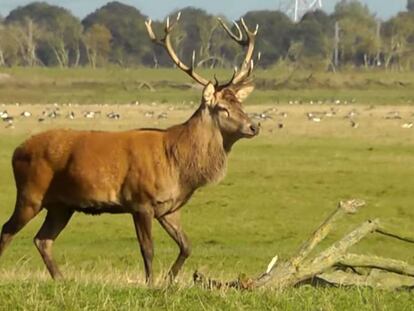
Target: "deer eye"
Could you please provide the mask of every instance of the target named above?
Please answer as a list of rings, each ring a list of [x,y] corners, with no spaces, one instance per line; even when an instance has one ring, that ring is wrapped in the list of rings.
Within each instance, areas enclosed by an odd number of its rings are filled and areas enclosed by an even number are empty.
[[[217,105],[218,111],[224,113],[227,119],[228,118],[230,117],[230,111],[225,107],[221,105]]]

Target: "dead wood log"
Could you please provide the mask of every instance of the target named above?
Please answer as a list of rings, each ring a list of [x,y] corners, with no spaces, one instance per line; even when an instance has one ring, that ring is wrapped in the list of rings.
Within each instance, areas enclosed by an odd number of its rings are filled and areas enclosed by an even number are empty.
[[[366,221],[325,250],[312,257],[310,255],[312,251],[320,242],[324,240],[331,230],[335,221],[346,214],[354,214],[366,203],[361,200],[340,201],[337,207],[326,219],[300,248],[297,253],[288,260],[279,263],[276,256],[272,259],[265,272],[256,278],[249,278],[244,275],[239,276],[236,280],[225,282],[208,278],[199,272],[194,272],[194,282],[208,288],[227,288],[252,289],[265,286],[280,289],[307,284],[318,285],[341,286],[360,285],[376,287],[383,287],[393,276],[394,282],[392,288],[412,288],[414,284],[414,267],[403,261],[375,256],[351,254],[347,253],[348,249],[359,242],[369,234],[374,232],[386,235],[403,241],[412,243],[413,239],[385,230],[380,224],[378,219]],[[364,275],[359,275],[357,268],[369,269],[368,273]],[[376,274],[374,279],[372,271],[381,271],[381,275]],[[344,272],[343,268],[350,268],[351,272]]]
[[[360,286],[358,287],[366,286],[384,289],[401,289],[408,290],[414,288],[414,278],[386,272],[385,274],[382,270],[371,269],[367,274],[360,275],[356,273],[338,270],[321,274],[308,281],[308,284],[316,286],[343,287]]]
[[[138,87],[139,89],[143,89],[145,88],[152,92],[155,92],[155,88],[148,82],[144,81],[140,81],[142,82],[139,82]]]
[[[413,237],[403,236],[403,235],[391,232],[386,229],[382,227],[376,229],[376,233],[377,233],[393,238],[406,242],[410,243],[414,243],[414,239]]]
[[[414,277],[414,266],[410,265],[404,261],[387,258],[380,257],[376,256],[360,255],[356,254],[347,254],[341,258],[338,262],[339,265],[351,267],[356,268],[366,268],[377,269],[395,273],[408,276]]]
[[[321,241],[323,241],[332,229],[334,222],[346,214],[355,214],[359,209],[365,205],[365,202],[361,200],[351,200],[347,201],[340,201],[337,207],[325,220],[317,229],[312,235],[311,238],[304,243],[298,252],[298,254],[291,259],[291,265],[298,266],[302,262]]]

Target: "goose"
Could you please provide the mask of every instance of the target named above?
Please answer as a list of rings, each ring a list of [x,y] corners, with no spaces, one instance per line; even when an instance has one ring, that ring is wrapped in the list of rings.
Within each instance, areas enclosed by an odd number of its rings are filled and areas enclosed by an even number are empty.
[[[168,114],[165,112],[160,113],[157,117],[157,119],[167,119],[168,118]]]
[[[389,111],[385,117],[385,119],[391,120],[392,119],[399,119],[403,118],[401,117],[399,112],[397,111],[391,111],[390,113]]]
[[[405,129],[409,129],[413,127],[414,125],[414,123],[412,122],[406,122],[408,123],[404,123],[401,127]]]
[[[27,117],[26,118],[31,116],[32,115],[31,112],[27,111],[23,111],[20,115],[23,117]]]
[[[320,113],[316,112],[309,112],[306,114],[309,121],[317,122],[317,123],[322,121],[322,115]]]
[[[119,114],[114,112],[111,112],[107,114],[107,117],[111,119],[117,120],[120,119],[120,115]]]
[[[8,110],[3,110],[5,111],[0,112],[0,118],[3,119],[4,119],[9,117],[9,115],[7,111]]]
[[[87,111],[84,113],[84,117],[89,119],[93,119],[95,116],[95,112],[93,111]]]
[[[358,128],[359,127],[359,123],[351,119],[350,118],[350,123],[352,128]]]
[[[153,118],[154,116],[154,111],[146,111],[144,114],[145,117],[149,118]]]
[[[8,117],[2,117],[2,120],[7,123],[12,124],[14,120],[15,119],[11,116],[6,116]]]

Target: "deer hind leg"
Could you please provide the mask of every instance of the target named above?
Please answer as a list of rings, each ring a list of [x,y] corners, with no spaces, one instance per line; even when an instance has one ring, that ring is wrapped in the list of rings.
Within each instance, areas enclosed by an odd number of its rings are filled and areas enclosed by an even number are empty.
[[[4,251],[11,241],[16,234],[33,218],[38,214],[41,209],[41,201],[32,199],[22,198],[18,193],[17,197],[15,210],[9,220],[3,225],[0,237],[0,257],[4,252]]]
[[[13,160],[13,166],[17,189],[17,193],[15,209],[9,220],[4,225],[0,237],[0,256],[4,252],[5,248],[9,245],[13,237],[33,218],[37,215],[42,208],[42,202],[51,180],[53,176],[53,173],[49,166],[43,161],[39,161],[35,163],[26,162],[26,161]]]
[[[153,255],[154,251],[153,248],[152,225],[153,213],[149,212],[141,212],[133,214],[133,218],[137,236],[140,246],[141,253],[144,261],[145,270],[146,278],[146,283],[151,286],[153,282],[153,276],[152,267]]]
[[[190,256],[191,250],[191,246],[189,241],[187,237],[182,228],[180,218],[180,211],[175,212],[164,216],[158,219],[158,220],[161,225],[175,242],[178,244],[180,251],[178,256],[176,260],[173,264],[170,270],[168,275],[170,282],[174,280],[186,260]]]
[[[73,211],[69,209],[56,209],[56,207],[51,207],[48,211],[44,222],[38,233],[35,235],[34,242],[41,255],[44,262],[50,274],[53,279],[59,279],[63,278],[63,277],[57,265],[52,256],[52,246],[54,241],[60,233],[65,227],[73,214]]]

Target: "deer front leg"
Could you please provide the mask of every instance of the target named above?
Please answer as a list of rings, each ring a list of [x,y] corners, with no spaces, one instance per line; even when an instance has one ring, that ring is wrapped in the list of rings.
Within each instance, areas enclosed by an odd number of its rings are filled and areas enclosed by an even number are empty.
[[[133,217],[134,223],[137,236],[140,246],[141,253],[143,258],[145,269],[146,278],[146,282],[150,287],[153,282],[152,264],[153,256],[153,249],[152,226],[152,222],[153,214],[149,211],[144,211],[140,212],[134,212]]]
[[[41,228],[35,237],[34,242],[41,255],[44,262],[49,272],[53,279],[63,279],[62,275],[57,265],[52,256],[52,246],[55,240],[68,223],[73,214],[73,211],[61,208],[54,206],[51,206],[48,212],[44,222]]]
[[[176,276],[182,267],[186,259],[190,256],[191,250],[190,242],[189,241],[181,226],[180,217],[180,211],[175,212],[158,218],[159,223],[174,240],[178,244],[180,251],[178,256],[176,260],[172,266],[168,274],[169,280],[170,282],[174,280]]]

